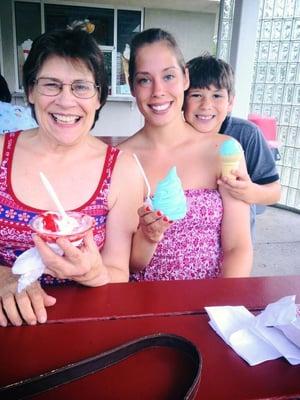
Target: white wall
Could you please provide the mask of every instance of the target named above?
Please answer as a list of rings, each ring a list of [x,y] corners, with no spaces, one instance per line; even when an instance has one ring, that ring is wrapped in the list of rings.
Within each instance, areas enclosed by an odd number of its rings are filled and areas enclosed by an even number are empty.
[[[168,31],[174,35],[182,51],[186,61],[201,54],[204,51],[214,52],[215,50],[213,39],[215,32],[215,28],[216,14],[206,14],[194,12],[185,12],[173,10],[149,9],[145,9],[145,29],[153,27],[160,28]]]
[[[100,112],[99,118],[93,130],[93,134],[97,136],[129,136],[139,130],[143,124],[143,118],[138,109],[134,101],[123,102],[125,101],[108,101]]]

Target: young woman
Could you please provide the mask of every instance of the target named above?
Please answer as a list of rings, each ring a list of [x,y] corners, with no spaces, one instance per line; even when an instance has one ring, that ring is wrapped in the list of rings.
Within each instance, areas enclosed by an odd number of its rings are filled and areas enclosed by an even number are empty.
[[[120,147],[136,154],[143,168],[150,186],[150,190],[153,195],[158,181],[163,178],[171,167],[175,165],[182,182],[188,205],[187,215],[182,219],[175,222],[170,221],[159,211],[155,212],[146,204],[139,210],[140,220],[139,228],[134,238],[131,257],[132,280],[159,280],[208,278],[221,276],[228,277],[246,276],[250,274],[252,263],[252,248],[249,223],[249,206],[244,202],[234,199],[222,188],[218,188],[216,183],[221,171],[218,150],[223,141],[229,138],[225,135],[201,135],[183,120],[182,111],[184,92],[189,87],[189,76],[181,53],[172,35],[160,29],[149,29],[135,36],[131,45],[129,68],[131,91],[145,120],[143,128],[125,142]],[[243,159],[241,169],[246,167]],[[206,115],[200,117],[205,121]]]

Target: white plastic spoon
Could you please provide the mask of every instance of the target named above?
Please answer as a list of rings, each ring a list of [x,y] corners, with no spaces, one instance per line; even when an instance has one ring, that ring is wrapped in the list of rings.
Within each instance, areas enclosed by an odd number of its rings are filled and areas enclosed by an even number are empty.
[[[63,219],[67,220],[68,219],[69,220],[70,218],[65,211],[52,186],[49,181],[46,177],[41,171],[40,173],[40,177],[43,184],[48,193],[56,206]]]
[[[46,177],[41,171],[40,173],[40,177],[43,184],[47,191],[57,208],[59,213],[62,217],[59,224],[59,229],[65,231],[67,227],[68,234],[69,233],[71,233],[74,229],[78,227],[79,225],[78,221],[74,218],[68,215],[64,209],[54,190],[52,186]]]

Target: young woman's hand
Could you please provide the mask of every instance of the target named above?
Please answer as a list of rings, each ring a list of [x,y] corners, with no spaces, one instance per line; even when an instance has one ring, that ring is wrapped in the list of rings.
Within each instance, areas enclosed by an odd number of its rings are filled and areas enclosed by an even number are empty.
[[[160,211],[154,211],[146,204],[138,209],[139,221],[139,227],[143,233],[144,237],[151,243],[158,243],[163,237],[164,233],[169,227],[173,221],[169,220],[167,216],[166,216]]]
[[[35,325],[38,323],[45,323],[47,319],[46,307],[54,305],[57,302],[55,298],[46,294],[46,293],[41,287],[39,282],[35,282],[19,293],[17,293],[17,286],[18,276],[12,273],[11,268],[3,266],[0,266],[0,326],[6,327],[9,321],[12,325],[21,326],[24,320],[29,325]]]

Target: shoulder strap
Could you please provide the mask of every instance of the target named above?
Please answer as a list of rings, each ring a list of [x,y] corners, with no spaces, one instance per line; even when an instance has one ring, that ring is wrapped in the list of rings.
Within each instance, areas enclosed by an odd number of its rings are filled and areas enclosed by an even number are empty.
[[[193,364],[190,369],[190,376],[189,387],[183,398],[185,400],[191,400],[195,398],[200,380],[202,365],[202,359],[198,350],[194,344],[183,337],[175,335],[158,333],[153,335],[142,337],[100,354],[65,366],[29,379],[14,383],[1,388],[0,391],[1,398],[9,399],[21,399],[41,393],[71,382],[113,365],[146,348],[161,347],[173,348],[178,351],[182,352],[189,356]]]
[[[120,150],[114,147],[110,146],[108,146],[105,159],[103,170],[103,179],[110,178],[116,161],[118,156],[120,152]]]
[[[5,134],[4,136],[3,153],[2,158],[2,162],[5,161],[10,163],[12,159],[14,150],[16,143],[18,137],[21,131],[17,131],[19,132],[10,132]]]
[[[133,156],[137,164],[142,175],[147,189],[147,193],[146,198],[148,200],[150,200],[151,190],[150,185],[144,170],[136,154],[134,153],[133,152]]]
[[[103,186],[105,185],[109,185],[114,167],[119,153],[120,153],[120,150],[111,146],[108,146],[106,152],[105,159],[101,176],[97,190],[97,194],[103,190]]]
[[[9,178],[11,167],[14,151],[17,140],[18,137],[21,131],[17,131],[19,132],[14,132],[6,133],[4,136],[3,150],[2,155],[2,159],[0,167],[0,182],[1,190],[5,190],[8,186],[9,182]]]

